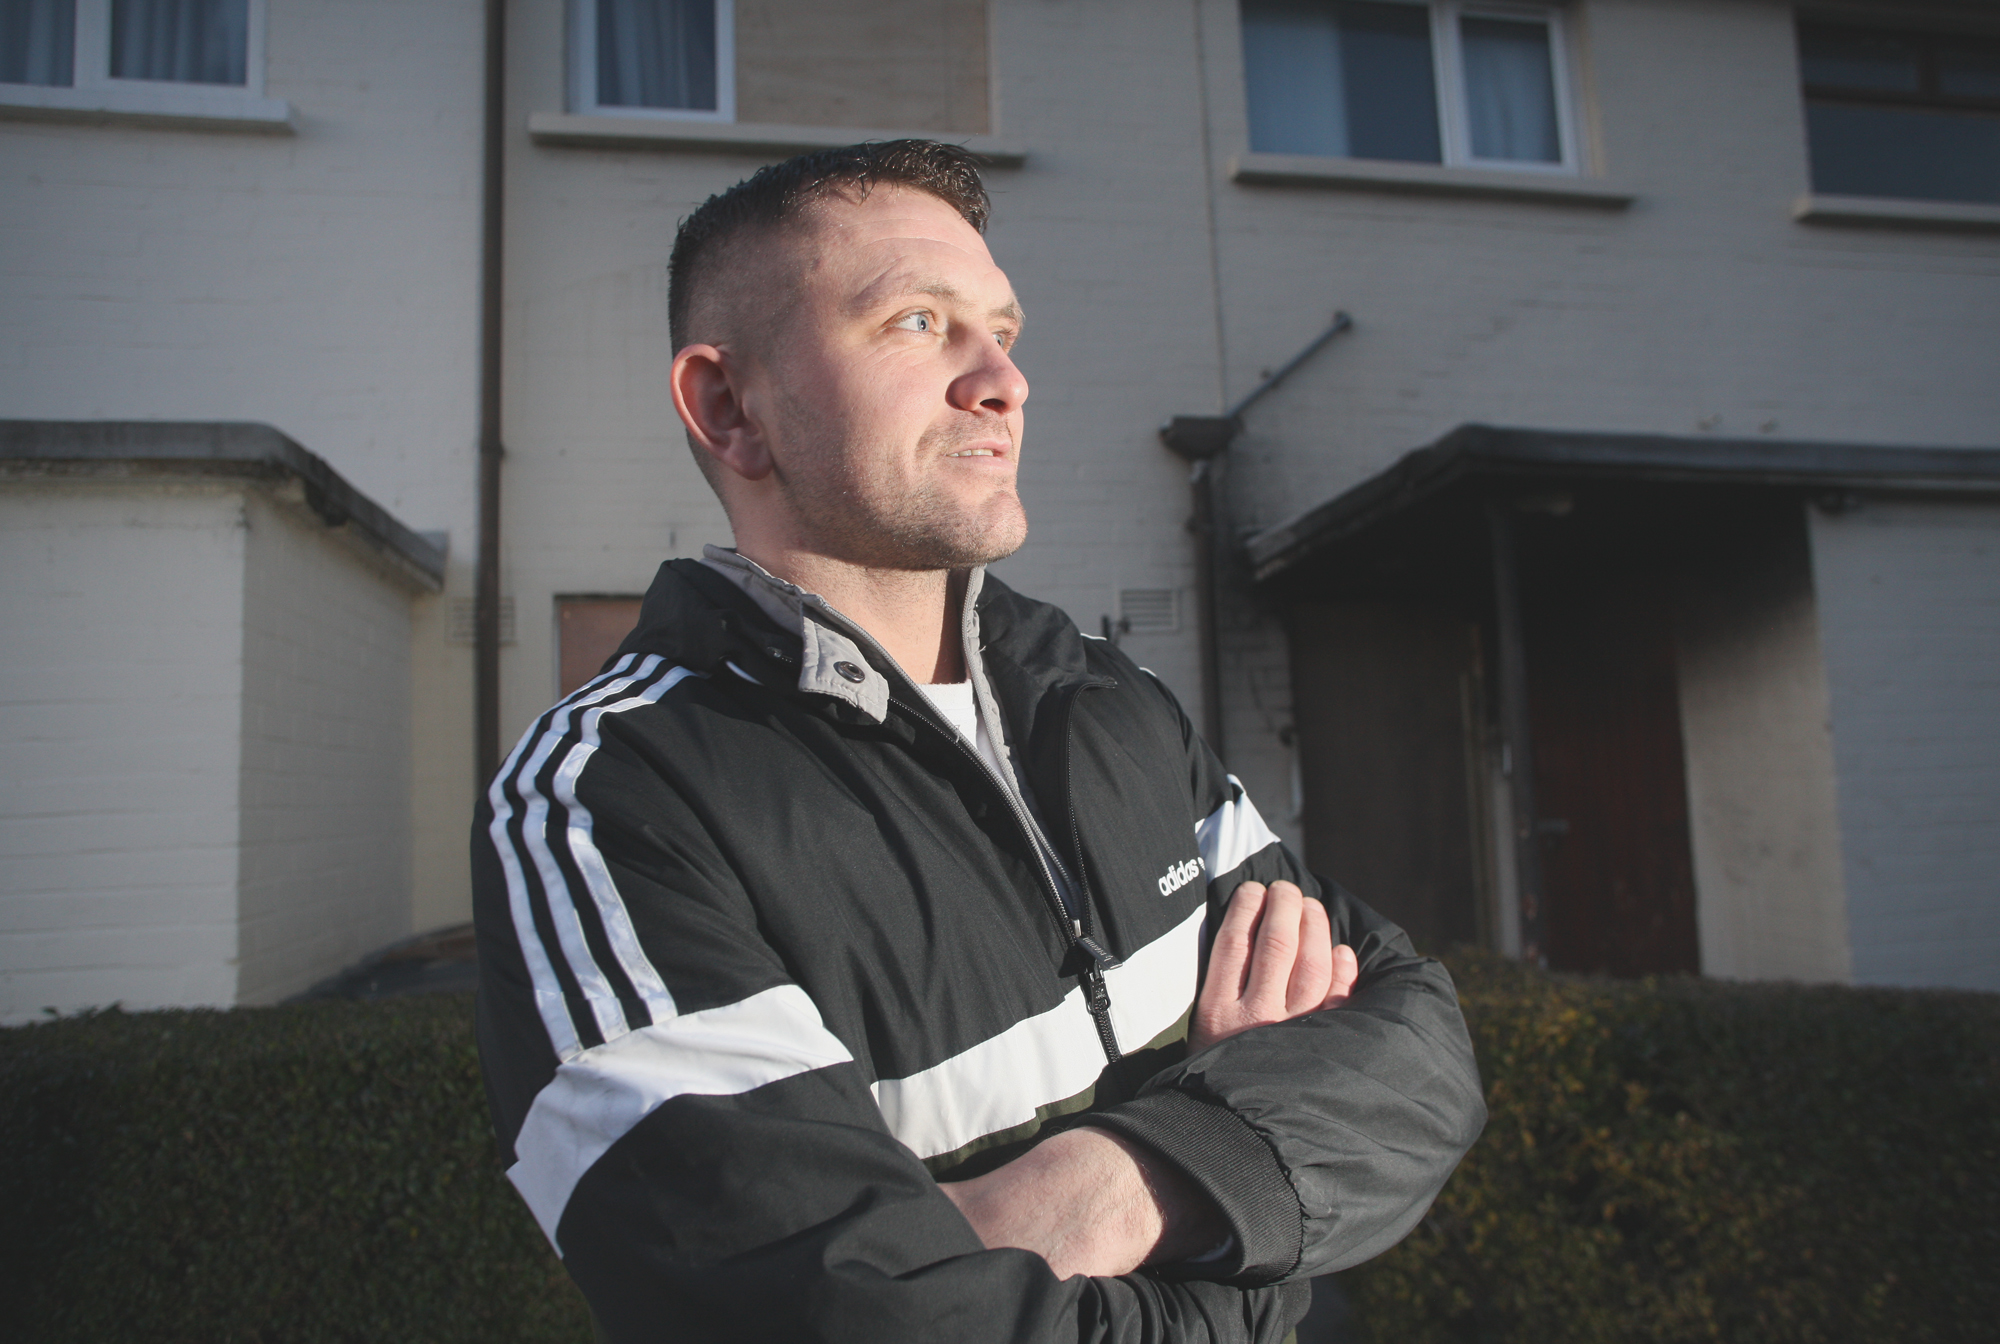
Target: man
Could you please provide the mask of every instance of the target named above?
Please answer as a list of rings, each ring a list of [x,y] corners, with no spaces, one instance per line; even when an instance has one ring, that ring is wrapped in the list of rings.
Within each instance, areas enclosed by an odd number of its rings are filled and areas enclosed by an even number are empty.
[[[672,261],[673,396],[697,460],[725,504],[737,547],[663,565],[634,632],[603,674],[536,722],[493,784],[474,833],[482,1053],[512,1177],[613,1340],[1281,1340],[1305,1309],[1305,1278],[1373,1256],[1413,1226],[1484,1121],[1476,1072],[1448,976],[1363,905],[1298,867],[1150,673],[982,573],[1026,536],[1015,482],[1027,385],[1010,358],[1024,315],[982,241],[987,201],[969,156],[946,145],[900,142],[803,155],[712,199],[683,224]]]

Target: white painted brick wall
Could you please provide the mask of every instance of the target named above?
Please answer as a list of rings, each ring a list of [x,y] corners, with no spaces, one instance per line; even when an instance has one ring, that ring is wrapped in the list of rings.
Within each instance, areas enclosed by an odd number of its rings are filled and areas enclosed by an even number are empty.
[[[254,492],[248,496],[243,638],[239,1002],[270,1002],[292,995],[411,931],[410,601],[406,587],[331,539],[319,523]]]
[[[1832,715],[1855,982],[2000,989],[2000,505],[1869,501],[1851,513],[1811,515],[1813,564]]]
[[[129,1008],[270,1002],[305,988],[410,930],[410,621],[407,583],[359,556],[296,505],[274,503],[261,487],[226,483],[13,481],[0,481],[0,627],[8,631],[8,657],[0,661],[0,1022],[120,1002]]]
[[[1701,971],[1713,977],[1847,983],[1852,972],[1826,674],[1802,522],[1790,548],[1707,575],[1685,574],[1677,615],[1678,677]]]
[[[51,1006],[64,1012],[121,1002],[129,1008],[236,1001],[236,794],[240,753],[239,696],[245,547],[240,493],[227,488],[70,488],[0,483],[0,625],[8,652],[0,661],[0,1022],[20,1022]]]

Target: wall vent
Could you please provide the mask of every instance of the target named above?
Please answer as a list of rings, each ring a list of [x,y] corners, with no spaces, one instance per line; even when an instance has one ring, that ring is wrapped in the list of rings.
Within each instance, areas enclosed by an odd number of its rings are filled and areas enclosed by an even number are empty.
[[[1119,610],[1122,628],[1132,633],[1156,633],[1177,631],[1179,627],[1178,591],[1174,589],[1126,589],[1119,592]]]
[[[448,643],[470,645],[475,642],[475,601],[471,598],[452,599],[449,610]],[[504,596],[500,600],[500,643],[510,645],[516,642],[515,598]]]

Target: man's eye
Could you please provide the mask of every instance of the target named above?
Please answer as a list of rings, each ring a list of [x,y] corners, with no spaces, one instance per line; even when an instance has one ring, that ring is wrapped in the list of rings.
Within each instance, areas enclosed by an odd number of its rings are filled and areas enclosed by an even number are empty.
[[[934,322],[931,314],[919,311],[909,314],[894,324],[896,328],[920,332],[931,332],[934,327]]]

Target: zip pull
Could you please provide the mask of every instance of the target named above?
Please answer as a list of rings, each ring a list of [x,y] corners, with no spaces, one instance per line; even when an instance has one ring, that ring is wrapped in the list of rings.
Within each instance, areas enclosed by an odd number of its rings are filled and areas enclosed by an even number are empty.
[[[1091,937],[1078,933],[1073,940],[1074,944],[1082,949],[1092,957],[1095,971],[1101,972],[1116,968],[1122,964],[1121,960],[1111,953]]]
[[[1086,1002],[1108,1061],[1115,1064],[1122,1057],[1110,1019],[1110,996],[1103,972],[1096,963],[1085,968],[1083,978],[1087,993]]]

